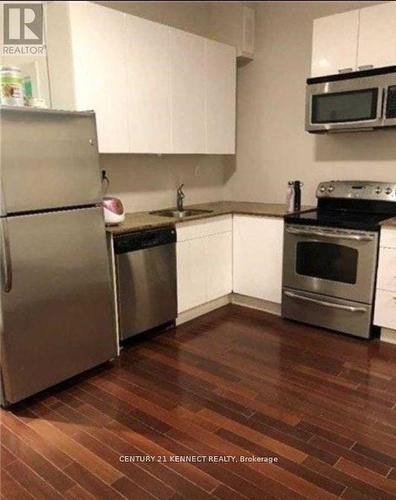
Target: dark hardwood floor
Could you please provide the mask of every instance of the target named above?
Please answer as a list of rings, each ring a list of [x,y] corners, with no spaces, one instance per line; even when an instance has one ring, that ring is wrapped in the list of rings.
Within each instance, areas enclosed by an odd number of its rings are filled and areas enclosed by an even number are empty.
[[[234,306],[228,306],[177,328],[128,346],[114,365],[101,368],[56,388],[1,414],[1,494],[4,499],[103,499],[118,498],[143,499],[228,499],[302,498],[385,499],[396,498],[396,347],[376,341],[368,342],[285,321],[267,314]],[[123,462],[119,456],[140,457],[148,455],[156,458],[149,462]],[[278,460],[273,463],[245,462],[238,457],[266,457]],[[237,457],[234,462],[211,462],[208,457]],[[174,457],[195,457],[196,463],[176,462]]]

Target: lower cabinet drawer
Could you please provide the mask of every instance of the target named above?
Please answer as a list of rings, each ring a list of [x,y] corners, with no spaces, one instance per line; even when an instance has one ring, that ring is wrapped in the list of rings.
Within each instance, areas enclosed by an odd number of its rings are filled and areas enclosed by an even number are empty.
[[[377,289],[376,293],[376,297],[374,319],[374,325],[380,326],[392,329],[396,329],[396,292],[381,290]]]
[[[382,247],[395,248],[396,250],[396,228],[383,228],[381,229],[380,242],[380,246]]]
[[[396,248],[382,248],[381,246],[379,256],[379,262],[377,283],[377,287],[382,290],[392,291],[396,292]]]
[[[223,216],[218,216],[207,219],[178,223],[176,228],[177,234],[177,241],[185,241],[208,236],[232,231],[232,215],[225,215]]]

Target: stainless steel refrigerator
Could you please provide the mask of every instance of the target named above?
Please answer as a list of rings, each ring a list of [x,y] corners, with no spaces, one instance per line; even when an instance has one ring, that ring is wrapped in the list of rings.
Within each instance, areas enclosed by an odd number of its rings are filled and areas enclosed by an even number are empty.
[[[101,184],[97,145],[95,116],[93,112],[65,112],[46,110],[0,107],[0,250],[1,289],[0,312],[1,356],[1,404],[7,406],[115,357],[117,353],[117,346],[110,274],[101,199]]]

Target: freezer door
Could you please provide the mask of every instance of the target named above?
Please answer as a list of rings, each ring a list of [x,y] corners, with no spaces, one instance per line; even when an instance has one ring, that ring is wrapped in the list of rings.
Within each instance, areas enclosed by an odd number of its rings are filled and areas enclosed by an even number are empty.
[[[93,204],[101,200],[101,181],[96,140],[95,114],[91,113],[78,113],[58,112],[50,110],[25,110],[1,108],[0,113],[1,138],[0,159],[2,198],[2,215],[14,213]]]
[[[2,220],[3,252],[1,256],[2,281],[1,302],[2,329],[1,334],[1,366],[6,400],[9,404],[15,402],[97,365],[116,356],[117,347],[109,265],[102,212],[98,207],[33,215],[17,216]],[[5,250],[9,242],[9,255]]]

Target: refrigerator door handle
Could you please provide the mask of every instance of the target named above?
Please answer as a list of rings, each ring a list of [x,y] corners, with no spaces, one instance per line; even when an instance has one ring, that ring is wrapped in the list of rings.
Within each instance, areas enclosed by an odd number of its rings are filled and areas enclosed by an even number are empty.
[[[11,257],[9,236],[7,218],[1,218],[1,229],[2,251],[2,257],[1,261],[2,271],[2,282],[3,290],[7,293],[11,291],[12,285],[12,268]]]

